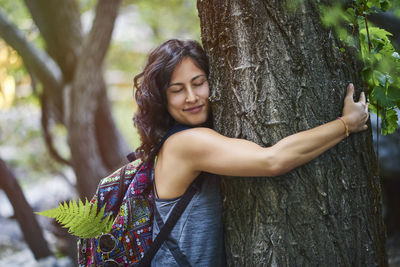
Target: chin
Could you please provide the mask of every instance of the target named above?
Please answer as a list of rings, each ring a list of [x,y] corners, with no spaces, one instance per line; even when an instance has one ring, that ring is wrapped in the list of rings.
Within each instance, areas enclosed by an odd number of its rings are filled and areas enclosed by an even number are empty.
[[[187,125],[198,127],[206,127],[210,124],[210,120],[209,122],[208,118],[203,119],[189,122],[188,121]]]

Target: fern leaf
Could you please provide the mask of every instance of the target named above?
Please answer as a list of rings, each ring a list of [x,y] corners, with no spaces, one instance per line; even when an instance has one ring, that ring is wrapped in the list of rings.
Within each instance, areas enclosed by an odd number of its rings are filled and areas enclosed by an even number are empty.
[[[56,218],[59,212],[59,208],[53,208],[55,209],[51,209],[40,212],[35,212],[36,214],[51,218]]]
[[[57,208],[35,213],[47,217],[55,218],[63,227],[68,228],[68,232],[71,234],[81,238],[90,238],[110,231],[113,223],[113,219],[110,214],[104,217],[105,207],[104,205],[98,213],[97,210],[97,200],[93,204],[86,199],[84,204],[80,199],[78,203],[75,200],[67,202],[60,203]]]
[[[74,202],[76,206],[76,201],[73,201],[73,202],[70,200],[68,205],[69,209],[69,211],[65,213],[65,215],[61,223],[62,223],[64,228],[68,228],[70,227],[70,223],[73,223],[76,217],[75,216],[75,208],[73,204]]]
[[[66,216],[68,208],[68,206],[66,202],[62,202],[64,203],[60,203],[59,207],[60,211],[58,215],[55,219],[57,220],[57,222],[61,223]]]

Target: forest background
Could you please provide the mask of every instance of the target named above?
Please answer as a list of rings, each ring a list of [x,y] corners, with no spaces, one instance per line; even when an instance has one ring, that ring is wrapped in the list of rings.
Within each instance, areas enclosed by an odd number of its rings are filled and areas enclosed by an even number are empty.
[[[49,152],[42,129],[41,105],[40,94],[43,90],[42,85],[33,79],[17,52],[0,38],[0,156],[15,175],[32,209],[36,211],[54,207],[58,202],[78,197],[75,175],[71,167],[56,160]],[[132,151],[140,143],[132,122],[132,118],[135,108],[133,97],[132,81],[135,74],[139,72],[149,51],[162,41],[171,38],[195,39],[201,42],[200,31],[200,24],[196,8],[196,2],[189,0],[164,0],[128,1],[122,2],[113,32],[112,41],[103,64],[108,97],[110,101],[114,120],[129,147],[126,151]],[[389,262],[396,263],[400,264],[400,259],[395,259],[399,254],[399,228],[395,226],[399,221],[399,209],[389,202],[399,203],[399,170],[395,168],[397,154],[393,154],[393,148],[399,151],[399,129],[392,136],[380,137],[380,149],[381,169],[385,172],[385,166],[390,165],[389,177],[384,182],[386,204],[384,214],[389,230],[388,242]],[[19,266],[19,260],[25,266],[38,264],[43,267],[44,262],[37,263],[25,242],[14,216],[13,208],[4,192],[0,190],[0,266]],[[41,49],[45,50],[45,43],[25,4],[21,1],[0,0],[1,11],[23,32],[27,39]],[[51,264],[57,261],[59,265],[70,266],[74,261],[62,256],[72,255],[76,252],[71,249],[71,239],[47,219],[38,217],[39,221],[52,252],[57,256],[43,259]],[[50,120],[49,126],[54,146],[62,158],[70,158],[70,153],[67,141],[67,129],[60,124]],[[92,23],[97,2],[93,0],[78,0],[81,17],[83,33],[88,33]],[[394,35],[392,39],[395,44],[400,37],[400,30],[395,27],[390,28],[389,18],[383,15],[376,18],[376,23],[388,28]],[[389,13],[400,18],[400,9],[395,4]]]

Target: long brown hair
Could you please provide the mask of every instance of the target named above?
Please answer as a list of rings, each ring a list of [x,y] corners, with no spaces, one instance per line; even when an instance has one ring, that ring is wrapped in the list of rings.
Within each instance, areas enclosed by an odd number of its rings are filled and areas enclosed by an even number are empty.
[[[141,145],[136,149],[135,156],[143,159],[151,155],[151,151],[165,134],[169,128],[173,126],[176,122],[169,113],[167,109],[167,105],[166,90],[170,82],[171,76],[176,66],[186,57],[190,57],[200,69],[204,71],[208,78],[209,72],[208,60],[205,52],[199,43],[193,40],[184,40],[172,39],[163,43],[156,48],[149,54],[147,62],[142,72],[135,76],[134,81],[134,87],[136,88],[135,97],[138,107],[133,119],[135,125],[138,130],[141,140]],[[209,121],[213,120],[211,119],[209,115]]]

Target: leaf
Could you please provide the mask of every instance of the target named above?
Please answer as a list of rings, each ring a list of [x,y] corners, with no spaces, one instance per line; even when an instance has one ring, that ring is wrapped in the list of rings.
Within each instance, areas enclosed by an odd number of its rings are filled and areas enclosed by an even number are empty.
[[[398,118],[397,114],[395,110],[392,109],[387,111],[386,112],[384,115],[381,125],[382,125],[381,132],[384,135],[393,133],[398,127]]]
[[[58,212],[59,212],[58,208],[53,208],[55,209],[51,209],[40,212],[35,212],[35,214],[36,214],[47,217],[52,218],[56,218],[58,216]]]
[[[68,228],[68,232],[80,238],[90,238],[110,231],[113,223],[113,219],[110,213],[104,217],[105,209],[105,204],[97,213],[97,201],[91,203],[86,199],[84,204],[80,199],[78,203],[75,200],[67,202],[60,203],[57,208],[35,213],[47,217],[55,218],[63,227]]]
[[[392,109],[387,112],[386,117],[388,124],[388,133],[390,134],[394,132],[398,127],[398,117],[396,111]]]
[[[386,83],[386,76],[382,73],[377,70],[374,70],[373,73],[374,80],[375,78],[379,83],[375,84],[377,85],[381,85],[379,86],[385,87]]]
[[[385,12],[390,9],[391,5],[390,1],[386,0],[382,1],[381,2],[381,9],[384,13]]]
[[[396,105],[396,99],[389,98],[386,94],[386,88],[382,86],[377,86],[373,89],[372,96],[372,102],[377,103],[375,102],[379,102],[379,106],[384,107],[394,107],[392,106]]]

